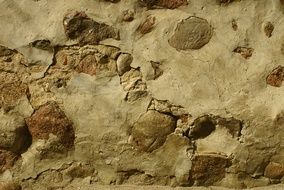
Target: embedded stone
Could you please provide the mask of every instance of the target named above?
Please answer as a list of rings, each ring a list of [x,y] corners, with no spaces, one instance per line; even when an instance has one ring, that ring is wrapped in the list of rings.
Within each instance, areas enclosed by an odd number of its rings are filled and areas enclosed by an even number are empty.
[[[240,136],[241,135],[242,125],[242,121],[239,120],[232,117],[230,118],[224,118],[218,117],[217,120],[218,127],[223,127],[227,129],[230,134],[231,134],[233,138],[236,138]]]
[[[59,142],[57,142],[66,148],[72,148],[74,144],[75,134],[72,122],[69,120],[65,114],[54,101],[46,104],[42,106],[37,110],[35,112],[32,116],[26,119],[26,123],[31,134],[33,139],[49,139],[50,134],[56,135],[59,140]]]
[[[126,53],[123,53],[118,57],[117,62],[117,67],[118,73],[119,75],[123,75],[123,74],[131,69],[130,65],[131,65],[133,58],[130,54]]]
[[[273,24],[270,22],[266,22],[268,23],[265,23],[264,28],[264,32],[265,34],[269,39],[272,35],[272,31],[273,33],[274,28]]]
[[[45,39],[41,40],[36,40],[29,44],[32,45],[30,46],[43,50],[50,50],[52,49],[51,42],[49,40]]]
[[[150,8],[152,8],[154,6],[166,8],[170,9],[174,9],[184,5],[188,5],[187,0],[141,0],[139,1],[141,5],[146,6]]]
[[[163,145],[164,141],[165,142],[168,135],[174,132],[176,125],[176,119],[171,116],[157,112],[158,111],[147,111],[146,113],[142,115],[134,125],[132,129],[132,133],[131,133],[133,140],[134,145],[136,146],[138,150],[146,151],[147,152],[151,152],[156,149]]]
[[[266,167],[264,172],[264,176],[272,179],[281,179],[284,175],[284,165],[282,164],[277,163],[273,162],[270,162]]]
[[[137,31],[138,31],[143,35],[148,33],[152,31],[155,25],[155,22],[156,18],[152,16],[148,16],[145,21],[141,23],[137,29]]]
[[[213,185],[214,183],[219,181],[225,177],[226,169],[227,167],[231,165],[231,161],[228,157],[217,154],[198,154],[193,157],[192,161],[191,178],[197,186],[198,185],[203,185],[207,186],[209,185]]]
[[[0,173],[4,172],[6,170],[11,168],[14,164],[14,163],[16,160],[18,156],[14,153],[13,152],[2,149],[0,149]]]
[[[18,184],[13,182],[9,182],[5,181],[7,182],[0,182],[0,190],[22,190],[22,187]]]
[[[24,119],[23,119],[19,117],[15,117],[14,115],[6,114],[0,114],[0,148],[7,150],[14,152],[12,153],[20,154],[26,151],[31,144],[32,142],[31,136],[25,124]]]
[[[130,22],[134,20],[134,12],[131,10],[125,10],[124,12],[123,10],[122,20],[128,22]]]
[[[169,43],[170,45],[178,50],[201,49],[199,48],[201,48],[210,41],[213,31],[212,33],[212,28],[208,22],[204,19],[197,17],[192,16],[186,19],[185,19],[178,23],[174,33],[170,39],[169,38]]]
[[[281,87],[282,85],[283,80],[284,82],[284,67],[280,65],[279,66],[272,70],[272,72],[267,76],[266,81],[267,84],[275,87]]]
[[[69,80],[74,73],[84,73],[92,76],[101,77],[113,76],[117,74],[116,67],[116,62],[112,57],[116,56],[114,48],[110,48],[106,47],[105,48],[94,46],[87,46],[79,47],[76,46],[72,47],[65,47],[61,48],[56,52],[55,57],[56,63],[50,67],[47,74],[56,79],[61,78],[67,79]]]
[[[18,76],[16,74],[12,73],[5,72],[1,72],[0,75],[0,107],[4,107],[5,110],[8,110],[13,107],[16,106],[20,98],[21,98],[28,95],[28,86],[20,80]]]
[[[238,29],[238,25],[236,20],[234,19],[233,18],[231,25],[232,23],[232,27],[234,31],[237,31]]]
[[[236,53],[240,54],[243,58],[248,59],[252,56],[254,50],[253,48],[243,47],[238,47],[234,49],[233,52]]]
[[[75,11],[77,12],[72,12],[68,13],[64,16],[63,23],[65,31],[66,36],[70,39],[78,39],[80,44],[82,45],[87,44],[98,44],[99,41],[109,38],[119,39],[119,35],[117,31],[112,27],[104,23],[100,23],[95,21],[88,17],[86,13],[84,12],[79,12]]]
[[[0,45],[0,57],[5,56],[9,56],[13,54],[14,52],[14,51],[4,46]]]
[[[230,3],[234,1],[235,0],[217,0],[217,3],[222,4],[220,5],[224,4],[225,4],[225,5]]]
[[[121,0],[105,0],[105,1],[113,3],[116,3],[120,1]]]

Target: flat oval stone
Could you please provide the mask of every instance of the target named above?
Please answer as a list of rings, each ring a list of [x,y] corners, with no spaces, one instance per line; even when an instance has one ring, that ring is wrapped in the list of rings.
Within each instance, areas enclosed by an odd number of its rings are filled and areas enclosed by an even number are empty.
[[[204,19],[193,16],[183,20],[179,23],[178,23],[174,33],[172,37],[168,40],[170,45],[178,50],[199,49],[209,42],[212,36],[212,28],[208,22]]]

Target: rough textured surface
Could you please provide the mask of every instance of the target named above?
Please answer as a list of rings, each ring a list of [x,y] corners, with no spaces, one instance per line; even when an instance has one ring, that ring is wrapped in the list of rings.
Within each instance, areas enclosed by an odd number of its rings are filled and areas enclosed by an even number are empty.
[[[97,44],[98,42],[107,38],[114,38],[119,39],[119,35],[117,31],[116,32],[114,28],[103,23],[99,23],[95,21],[94,21],[90,18],[83,12],[70,12],[65,15],[63,21],[65,32],[68,38],[73,39],[79,39],[79,43],[82,44]]]
[[[134,144],[141,150],[150,152],[156,149],[162,145],[165,141],[168,135],[175,131],[176,122],[174,118],[170,116],[163,114],[160,113],[156,111],[148,111],[148,112],[142,115],[134,125],[131,132]]]
[[[174,9],[179,7],[183,5],[187,5],[187,0],[139,0],[140,4],[148,7],[149,8],[153,8],[153,6],[161,7],[163,8]]]
[[[274,69],[273,69],[271,73],[270,72],[266,79],[267,84],[275,87],[281,87],[282,85],[283,80],[284,82],[284,68],[283,66],[279,66]]]
[[[284,88],[283,84],[284,36],[284,4],[282,0],[99,0],[88,1],[68,0],[0,0],[0,189],[48,190],[55,189],[174,189],[197,189],[201,190],[238,189],[283,189],[284,177],[283,167],[284,161]]]
[[[208,22],[204,19],[196,17],[190,17],[186,19],[177,24],[177,27],[174,34],[169,40],[169,44],[175,48],[179,50],[198,49],[199,49],[209,42],[209,39],[210,41],[212,35],[212,31],[211,27]]]
[[[61,143],[65,148],[70,148],[74,146],[74,140],[75,136],[74,131],[72,124],[72,123],[66,116],[56,103],[51,102],[42,106],[37,110],[35,112],[32,116],[26,119],[26,122],[33,139],[49,139],[50,134],[52,134],[58,137],[60,145]]]
[[[195,184],[198,185],[207,185],[205,186],[211,185],[225,177],[226,170],[225,170],[230,164],[230,163],[229,159],[223,156],[219,155],[213,155],[207,154],[209,155],[203,154],[205,155],[200,154],[202,155],[195,155],[192,162],[193,162],[192,167],[191,173],[191,177]]]

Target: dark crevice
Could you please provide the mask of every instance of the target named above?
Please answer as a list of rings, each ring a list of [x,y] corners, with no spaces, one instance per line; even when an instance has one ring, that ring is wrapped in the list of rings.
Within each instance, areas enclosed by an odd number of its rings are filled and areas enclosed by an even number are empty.
[[[206,115],[201,117],[200,117],[195,120],[192,128],[189,133],[189,137],[193,138],[194,139],[204,138],[210,135],[216,128],[216,124],[215,122],[210,116]]]

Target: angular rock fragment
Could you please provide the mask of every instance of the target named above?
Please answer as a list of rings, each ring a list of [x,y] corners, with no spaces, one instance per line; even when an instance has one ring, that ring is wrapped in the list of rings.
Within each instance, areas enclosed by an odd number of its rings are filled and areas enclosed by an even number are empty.
[[[17,105],[18,101],[21,97],[29,95],[28,94],[28,86],[22,82],[21,81],[17,75],[13,73],[3,72],[1,72],[0,75],[0,107],[4,107],[5,110],[8,110],[13,107]]]
[[[172,115],[177,118],[181,119],[185,119],[187,118],[182,118],[188,116],[188,112],[181,106],[172,104],[172,103],[167,100],[161,100],[153,99],[150,104],[148,108],[148,110],[155,110],[161,113],[168,114],[168,115]]]
[[[284,165],[282,164],[277,163],[273,162],[270,162],[266,167],[264,172],[264,176],[272,179],[281,179],[284,175]]]
[[[267,76],[266,81],[267,84],[275,87],[281,87],[282,85],[283,80],[284,82],[284,67],[280,65],[279,66],[272,70],[272,72]]]
[[[66,148],[69,149],[73,147],[74,143],[75,135],[73,125],[71,121],[67,118],[65,114],[59,107],[56,103],[52,102],[46,104],[42,106],[37,110],[35,112],[32,116],[26,119],[26,123],[31,134],[33,139],[49,139],[50,134],[57,136],[59,145],[61,145]]]
[[[87,16],[85,12],[72,12],[68,13],[64,16],[63,23],[65,31],[66,36],[70,39],[78,39],[80,44],[82,45],[89,44],[98,44],[100,40],[101,41],[105,39],[110,38],[119,39],[119,34],[117,30],[110,26],[104,23],[100,23],[93,20]]]
[[[0,173],[1,173],[10,168],[14,165],[14,163],[16,160],[18,156],[14,153],[13,152],[2,149],[0,149]]]
[[[138,31],[143,35],[144,35],[152,31],[155,25],[155,22],[156,18],[152,16],[148,16],[144,22],[140,24],[138,28],[137,27],[137,31]]]
[[[146,7],[151,8],[154,6],[166,8],[170,9],[174,9],[184,5],[188,5],[187,0],[139,0],[139,3],[144,6],[148,6]]]
[[[265,23],[264,28],[264,32],[265,34],[269,39],[272,35],[272,31],[273,33],[274,28],[273,24],[270,22],[266,22],[268,23]]]
[[[240,54],[243,58],[248,59],[252,56],[254,50],[253,48],[243,47],[238,47],[234,49],[233,52],[236,53]]]
[[[200,117],[195,120],[193,126],[190,130],[189,133],[189,137],[192,137],[193,139],[204,138],[211,134],[216,128],[216,123],[214,119],[207,115]]]
[[[147,111],[146,113],[142,115],[134,125],[132,129],[132,133],[131,133],[133,140],[134,145],[136,146],[138,150],[146,151],[147,152],[151,152],[156,149],[163,145],[164,141],[165,142],[168,135],[174,132],[176,125],[176,119],[171,116],[157,112],[158,111]]]
[[[192,16],[186,19],[185,19],[178,23],[174,33],[172,37],[168,40],[170,45],[178,50],[201,49],[199,48],[201,48],[210,41],[213,32],[211,27],[207,20],[197,17]]]
[[[162,77],[163,71],[160,67],[161,65],[161,63],[152,61],[150,61],[151,67],[151,71],[150,69],[145,77],[148,80],[154,80],[160,77],[161,75]]]
[[[88,74],[92,76],[96,75],[97,77],[112,76],[116,75],[116,62],[107,55],[100,53],[96,47],[92,46],[86,47],[65,47],[57,51],[55,56],[56,60],[56,64],[52,66],[48,72],[49,74],[54,75],[52,74],[58,75],[60,72],[64,78],[69,78],[75,71],[79,73],[84,73]],[[59,78],[61,77],[56,77]]]
[[[142,80],[142,73],[138,70],[140,69],[130,69],[132,70],[128,71],[121,76],[120,81],[121,79],[121,84],[124,90],[127,91],[127,96],[126,94],[125,100],[129,102],[133,102],[139,99],[144,97],[148,95],[146,83],[145,84]]]
[[[232,117],[230,118],[224,118],[218,117],[216,121],[218,126],[219,127],[223,127],[227,129],[230,134],[231,134],[233,138],[239,137],[241,134],[242,126],[242,122],[239,120]]]
[[[193,157],[192,161],[191,178],[194,182],[194,184],[199,186],[202,185],[208,186],[209,185],[213,185],[214,183],[219,181],[225,177],[226,169],[227,167],[231,165],[231,161],[228,157],[217,154],[198,154]]]

